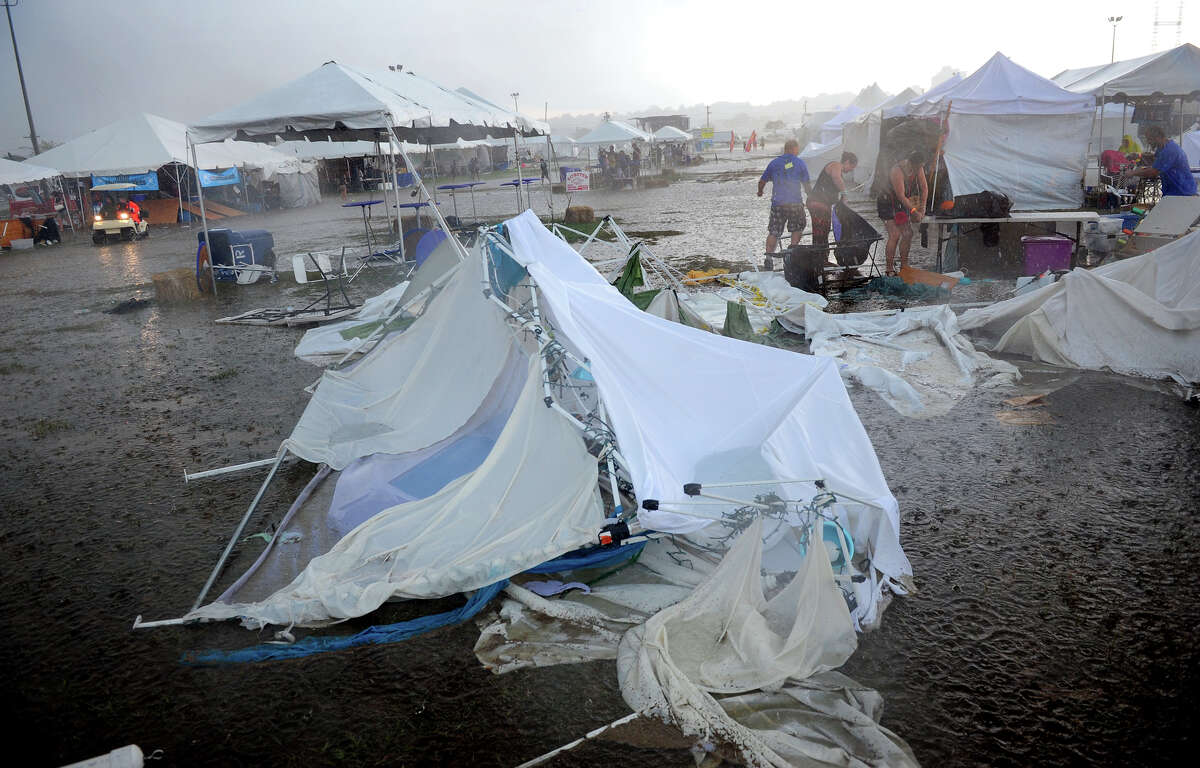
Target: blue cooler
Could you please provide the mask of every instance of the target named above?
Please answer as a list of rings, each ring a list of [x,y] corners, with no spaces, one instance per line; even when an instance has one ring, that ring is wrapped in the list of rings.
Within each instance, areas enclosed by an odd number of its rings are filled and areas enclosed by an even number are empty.
[[[231,269],[221,269],[220,267],[237,267],[255,265],[274,267],[273,237],[271,233],[265,230],[234,231],[226,228],[216,228],[207,230],[212,246],[209,257],[214,268],[216,280],[222,282],[237,282],[237,272]],[[205,231],[197,232],[198,245],[197,258],[199,264],[201,252],[205,245]]]

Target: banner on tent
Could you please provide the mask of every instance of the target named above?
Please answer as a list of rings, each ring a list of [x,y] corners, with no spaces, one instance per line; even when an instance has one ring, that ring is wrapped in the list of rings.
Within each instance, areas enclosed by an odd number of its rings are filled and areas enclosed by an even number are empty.
[[[584,171],[571,171],[566,174],[565,182],[567,193],[586,191],[590,191],[590,177],[588,172]]]
[[[241,179],[238,169],[236,167],[232,167],[222,171],[214,171],[202,170],[198,171],[198,176],[202,187],[211,187],[226,186],[240,183]]]
[[[134,184],[131,190],[148,191],[159,191],[158,177],[156,171],[138,174],[92,175],[92,187],[108,184]]]

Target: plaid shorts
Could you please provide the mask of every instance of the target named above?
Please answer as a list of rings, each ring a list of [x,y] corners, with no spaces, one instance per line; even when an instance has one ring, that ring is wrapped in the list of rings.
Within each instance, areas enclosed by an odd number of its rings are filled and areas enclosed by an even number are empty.
[[[768,227],[768,234],[777,237],[781,235],[786,222],[789,233],[802,232],[807,222],[804,204],[779,204],[771,206]]]

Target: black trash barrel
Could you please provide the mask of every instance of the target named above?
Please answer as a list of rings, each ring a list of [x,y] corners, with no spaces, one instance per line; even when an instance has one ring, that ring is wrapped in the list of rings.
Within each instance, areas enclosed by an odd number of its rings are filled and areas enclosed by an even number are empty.
[[[816,293],[820,291],[820,281],[824,265],[828,257],[828,246],[799,244],[784,250],[784,276],[789,284],[804,291]]]

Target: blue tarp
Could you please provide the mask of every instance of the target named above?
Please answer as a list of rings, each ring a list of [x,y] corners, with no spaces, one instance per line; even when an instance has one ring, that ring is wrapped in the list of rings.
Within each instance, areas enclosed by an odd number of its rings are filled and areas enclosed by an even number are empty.
[[[240,183],[241,179],[239,171],[235,166],[225,170],[217,171],[199,170],[198,175],[201,186],[206,188],[211,187],[227,186]]]
[[[108,184],[121,183],[127,183],[136,185],[130,190],[151,191],[160,190],[156,171],[138,174],[92,175],[92,187]]]

